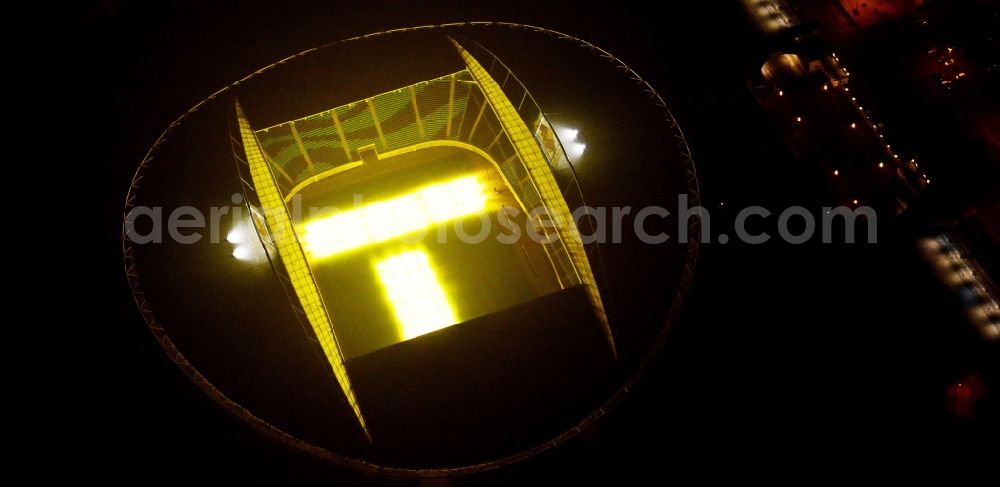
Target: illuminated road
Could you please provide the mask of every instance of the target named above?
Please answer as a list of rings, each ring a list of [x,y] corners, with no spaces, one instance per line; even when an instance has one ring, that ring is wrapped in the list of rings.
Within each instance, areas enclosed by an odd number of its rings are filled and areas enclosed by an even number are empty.
[[[814,72],[797,78],[786,77],[784,83],[756,90],[758,100],[776,126],[780,128],[788,143],[799,160],[822,169],[829,179],[835,195],[833,204],[853,206],[866,205],[894,215],[903,211],[911,200],[927,187],[928,181],[919,170],[916,162],[895,152],[879,131],[878,126],[870,117],[845,85],[836,86],[824,73]]]

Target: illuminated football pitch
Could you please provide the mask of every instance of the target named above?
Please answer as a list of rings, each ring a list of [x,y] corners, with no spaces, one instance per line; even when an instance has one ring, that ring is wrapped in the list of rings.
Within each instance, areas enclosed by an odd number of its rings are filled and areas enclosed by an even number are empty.
[[[490,162],[473,152],[454,147],[432,147],[383,159],[370,174],[359,168],[315,183],[301,191],[302,218],[296,229],[328,309],[345,359],[357,356],[464,321],[522,303],[561,288],[542,246],[523,234],[527,217]],[[511,225],[523,230],[519,239],[510,244]],[[504,206],[519,210],[500,214]]]

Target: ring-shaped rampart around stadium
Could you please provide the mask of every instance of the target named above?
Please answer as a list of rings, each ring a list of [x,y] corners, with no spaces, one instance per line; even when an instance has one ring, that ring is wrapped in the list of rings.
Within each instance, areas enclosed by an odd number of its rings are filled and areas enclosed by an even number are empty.
[[[304,51],[265,67],[218,91],[193,107],[168,126],[152,146],[137,169],[126,199],[123,244],[126,275],[138,308],[162,348],[187,376],[221,406],[245,421],[262,434],[318,458],[368,473],[398,477],[452,476],[489,470],[517,462],[564,443],[594,424],[627,396],[629,391],[640,379],[665,342],[671,324],[677,320],[692,277],[698,249],[699,223],[697,218],[687,219],[687,241],[680,244],[670,263],[676,268],[669,274],[677,279],[670,284],[672,295],[661,297],[668,302],[657,323],[630,341],[628,331],[618,331],[624,341],[617,386],[593,410],[558,433],[514,453],[501,454],[481,461],[464,462],[463,466],[435,466],[431,468],[384,466],[391,461],[367,458],[305,440],[246,408],[204,376],[180,351],[178,345],[158,319],[167,292],[158,292],[145,277],[143,250],[127,237],[126,232],[135,222],[129,220],[130,212],[142,201],[138,196],[146,181],[168,168],[157,168],[156,164],[166,142],[185,121],[191,123],[192,115],[213,105],[233,105],[220,102],[269,71],[307,60],[321,52],[394,36],[429,33],[454,36],[476,62],[479,69],[500,86],[520,120],[531,125],[529,129],[537,130],[545,114],[514,72],[489,50],[479,44],[478,39],[487,29],[499,33],[517,33],[536,42],[540,39],[579,51],[581,56],[591,56],[618,72],[628,85],[637,90],[659,117],[667,144],[660,138],[657,150],[672,153],[668,163],[677,165],[670,177],[678,183],[670,190],[687,193],[689,206],[694,207],[700,202],[697,175],[684,136],[661,96],[644,80],[616,57],[592,44],[572,36],[533,26],[494,22],[467,22],[400,29],[347,39]],[[458,113],[454,100],[456,80],[480,83],[470,71],[471,65],[466,61],[467,69],[395,89],[381,96],[368,96],[358,111],[350,103],[300,119],[306,126],[311,118],[328,121],[314,130],[335,130],[339,135],[327,152],[305,147],[310,139],[293,122],[287,122],[286,145],[299,147],[288,151],[273,150],[268,157],[276,181],[286,200],[309,185],[360,163],[359,149],[374,145],[384,158],[396,151],[418,150],[422,145],[465,146],[495,164],[510,188],[517,182],[511,179],[527,181],[526,164],[521,163],[521,174],[514,168],[503,169],[500,161],[509,162],[518,157],[510,136],[500,129],[503,125],[496,106],[488,104],[480,89],[478,101],[469,91],[462,104],[463,114],[475,119],[466,129],[451,126]],[[602,244],[587,244],[585,249],[576,237],[580,249],[561,249],[566,262],[563,269],[574,269],[573,275],[579,276],[579,258],[593,271],[587,293],[591,302],[607,312],[604,326],[615,326],[618,318],[624,323],[635,317],[636,313],[616,312],[626,300],[615,298],[626,275],[608,275],[601,249]],[[243,202],[259,209],[260,199],[246,160],[246,140],[232,135],[239,131],[231,130],[229,148],[236,157]],[[568,170],[554,173],[555,177],[551,182],[561,194],[568,208],[587,206],[583,194],[591,195],[590,188],[582,188],[576,167],[567,160]],[[276,274],[286,297],[302,327],[299,331],[311,334],[308,315],[297,298],[286,268],[274,263],[277,251],[269,254],[270,267]],[[370,117],[377,130],[371,140],[348,140],[341,126],[342,120],[353,113]],[[417,89],[435,90],[449,95],[448,103],[426,105],[424,96],[418,96]],[[410,109],[415,114],[406,122],[387,116],[379,117],[378,113],[406,113]],[[230,130],[246,120],[241,111],[231,115],[229,122]],[[579,223],[586,234],[594,234],[593,220],[586,218]],[[529,193],[539,197],[537,180],[528,190],[514,191],[520,198]],[[240,92],[240,101],[252,107],[254,95]],[[196,354],[206,354],[197,341],[179,347],[194,348]],[[612,351],[616,351],[614,334],[609,327],[606,332]],[[433,116],[432,111],[445,106],[448,116]],[[262,232],[261,242],[274,248],[274,241],[266,242],[269,232]],[[266,129],[256,132],[262,148],[269,143],[261,138]],[[276,161],[275,154],[286,154],[284,160]],[[483,123],[483,113],[495,115]],[[152,287],[157,299],[148,295],[148,287]],[[565,155],[566,151],[557,137],[560,151]],[[558,240],[573,243],[573,237]],[[282,133],[268,140],[274,141],[281,138]],[[634,309],[636,303],[629,302],[627,308]],[[422,103],[430,108],[421,113]],[[476,130],[479,125],[493,129]],[[594,194],[601,194],[600,188],[594,188]],[[171,251],[172,259],[181,255]],[[553,261],[553,267],[558,269],[560,265]],[[578,284],[587,284],[586,277]],[[443,136],[428,136],[432,132]]]

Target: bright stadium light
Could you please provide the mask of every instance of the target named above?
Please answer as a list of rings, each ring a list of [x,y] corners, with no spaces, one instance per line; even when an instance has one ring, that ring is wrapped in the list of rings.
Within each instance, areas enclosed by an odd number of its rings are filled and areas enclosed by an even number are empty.
[[[231,229],[226,238],[228,242],[234,244],[238,244],[246,241],[246,234],[244,226],[242,222],[239,222]]]
[[[242,245],[235,248],[232,254],[235,258],[242,261],[246,261],[250,259],[251,255],[251,251],[249,247],[250,246]]]
[[[381,282],[398,322],[402,339],[407,340],[455,324],[457,320],[425,252],[416,250],[404,252],[377,262],[375,266]]]
[[[253,224],[251,220],[247,218],[234,222],[234,225],[227,234],[226,240],[235,246],[231,255],[238,260],[246,262],[258,263],[266,259],[266,254],[256,234],[250,226]]]
[[[483,212],[487,209],[487,197],[482,184],[473,175],[438,184],[430,185],[408,194],[384,201],[369,204],[359,208],[341,212],[307,223],[302,238],[305,249],[314,258],[322,258],[403,236],[437,224]]]
[[[564,143],[575,141],[575,140],[579,133],[578,129],[576,129],[565,127],[556,128],[556,132],[560,140]]]
[[[576,163],[583,153],[587,145],[576,141],[579,134],[579,129],[560,126],[556,126],[554,129],[565,150],[565,155],[571,162]]]
[[[582,156],[586,147],[586,144],[575,142],[568,142],[565,148],[568,156],[571,160],[575,162],[578,158]]]

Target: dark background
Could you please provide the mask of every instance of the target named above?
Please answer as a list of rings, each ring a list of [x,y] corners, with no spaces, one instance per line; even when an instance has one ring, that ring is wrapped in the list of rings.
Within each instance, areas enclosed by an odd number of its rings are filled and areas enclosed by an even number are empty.
[[[78,3],[78,52],[84,89],[81,131],[82,157],[90,162],[79,181],[92,189],[87,214],[100,216],[95,239],[88,239],[98,320],[86,331],[93,350],[74,372],[81,386],[78,446],[79,475],[129,479],[264,481],[285,479],[379,484],[322,464],[261,438],[205,397],[163,354],[135,309],[121,270],[120,233],[122,202],[134,169],[161,130],[183,111],[212,92],[274,60],[334,40],[388,28],[465,20],[504,20],[539,25],[577,35],[611,51],[641,74],[664,96],[684,130],[698,166],[705,205],[713,205],[713,228],[724,229],[730,214],[718,207],[820,205],[828,189],[819,173],[796,163],[751,97],[746,79],[767,53],[736,2],[670,2],[654,10],[619,2],[595,7],[551,2],[505,2],[480,6],[467,1],[393,4],[389,2],[105,2]],[[686,311],[659,360],[632,396],[595,429],[571,444],[504,471],[454,481],[458,485],[520,484],[529,480],[626,482],[649,476],[668,479],[686,472],[711,476],[728,473],[783,474],[803,468],[822,474],[867,466],[886,467],[889,459],[983,467],[996,443],[985,442],[996,428],[996,414],[981,413],[972,423],[957,423],[948,412],[948,387],[974,376],[995,392],[995,347],[985,346],[964,319],[956,301],[935,280],[912,246],[914,232],[906,221],[881,220],[878,245],[704,245]],[[979,405],[982,412],[997,404],[987,398]]]

